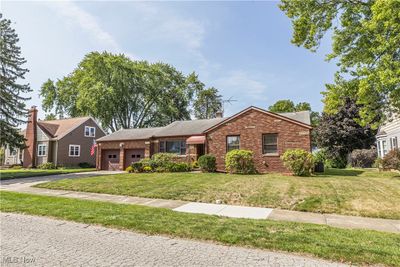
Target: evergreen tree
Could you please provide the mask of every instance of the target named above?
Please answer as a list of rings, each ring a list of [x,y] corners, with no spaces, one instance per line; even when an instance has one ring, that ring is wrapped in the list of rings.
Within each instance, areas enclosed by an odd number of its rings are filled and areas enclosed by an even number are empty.
[[[21,94],[30,92],[31,90],[29,84],[20,84],[20,80],[24,79],[24,74],[29,71],[21,66],[27,61],[21,56],[21,49],[17,44],[19,40],[15,30],[11,28],[11,21],[3,18],[3,16],[0,12],[0,87],[0,99],[1,103],[0,112],[0,128],[1,132],[0,139],[0,146],[19,147],[24,147],[24,137],[20,135],[17,126],[25,121],[22,118],[26,116],[26,110],[24,101],[28,100],[29,98],[22,97]]]

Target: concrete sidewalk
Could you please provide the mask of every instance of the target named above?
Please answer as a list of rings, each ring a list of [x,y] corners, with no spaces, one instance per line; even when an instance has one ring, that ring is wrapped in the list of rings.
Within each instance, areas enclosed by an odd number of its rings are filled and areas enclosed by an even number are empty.
[[[400,233],[400,220],[395,220],[331,214],[325,214],[285,210],[265,208],[240,206],[217,204],[190,202],[175,200],[156,199],[116,195],[83,192],[60,190],[53,190],[31,187],[34,185],[45,182],[68,178],[76,178],[88,176],[102,175],[109,174],[104,172],[99,172],[88,175],[88,173],[69,175],[60,175],[30,178],[17,179],[1,181],[0,189],[10,191],[42,195],[101,201],[123,204],[133,204],[153,207],[168,208],[178,212],[198,213],[238,218],[259,219],[263,219],[319,224],[342,228],[359,229],[367,229],[395,233]]]

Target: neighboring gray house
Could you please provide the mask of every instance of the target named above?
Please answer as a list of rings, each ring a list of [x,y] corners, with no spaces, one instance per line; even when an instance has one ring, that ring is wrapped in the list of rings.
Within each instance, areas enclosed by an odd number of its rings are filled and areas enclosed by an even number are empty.
[[[81,117],[65,119],[46,121],[37,120],[37,109],[33,106],[29,112],[29,116],[26,130],[23,133],[26,140],[26,146],[28,147],[23,150],[16,149],[12,150],[5,148],[5,165],[21,164],[25,167],[34,167],[43,163],[51,162],[56,165],[67,166],[76,166],[80,163],[86,162],[95,165],[96,156],[90,154],[91,149],[96,139],[105,136],[105,133],[91,117]]]
[[[377,139],[377,147],[378,157],[382,157],[386,155],[390,150],[398,148],[399,150],[400,146],[400,115],[396,114],[389,119],[383,124],[379,127],[378,133],[376,137]]]

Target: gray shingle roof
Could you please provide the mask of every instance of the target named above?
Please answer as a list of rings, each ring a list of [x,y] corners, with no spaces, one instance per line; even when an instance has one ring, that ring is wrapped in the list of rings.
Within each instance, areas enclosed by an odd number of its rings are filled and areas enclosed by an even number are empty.
[[[97,141],[105,141],[128,140],[134,140],[147,139],[153,137],[185,136],[202,134],[205,130],[211,127],[225,119],[223,118],[216,118],[214,119],[188,120],[186,121],[176,121],[164,127],[146,128],[126,129],[122,129],[109,135],[103,137],[98,139]]]
[[[146,128],[126,129],[122,129],[109,135],[103,137],[98,139],[97,141],[107,141],[130,140],[139,140],[148,139],[152,137],[161,137],[182,136],[199,135],[208,129],[218,124],[224,120],[229,118],[215,118],[213,119],[190,120],[182,121],[176,121],[164,127]],[[297,121],[310,125],[310,111],[300,111],[302,112],[282,113],[278,113],[278,114]]]
[[[201,134],[206,130],[219,123],[225,119],[226,118],[216,118],[212,119],[191,120],[183,121],[176,121],[164,127],[158,132],[157,131],[157,136],[163,136],[167,137],[168,136],[191,135],[196,135]]]
[[[148,139],[156,134],[159,130],[163,128],[164,127],[156,127],[152,128],[144,128],[126,129],[122,129],[120,130],[103,137],[102,137],[96,140],[98,141],[107,141],[128,140],[135,140]]]
[[[276,113],[278,114],[287,117],[287,118],[302,122],[303,123],[310,125],[311,124],[310,119],[310,111],[298,111],[300,112],[296,112],[280,113]]]

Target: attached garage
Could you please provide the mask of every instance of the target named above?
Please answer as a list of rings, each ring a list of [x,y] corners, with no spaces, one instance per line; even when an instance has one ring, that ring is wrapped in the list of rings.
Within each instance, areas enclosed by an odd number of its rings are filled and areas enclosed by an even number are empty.
[[[117,170],[119,169],[120,153],[119,149],[104,149],[106,150],[102,150],[101,163],[101,169],[104,170]]]
[[[124,158],[125,159],[124,168],[125,169],[133,163],[139,161],[144,158],[145,154],[145,150],[144,148],[142,149],[125,149],[125,153]]]

